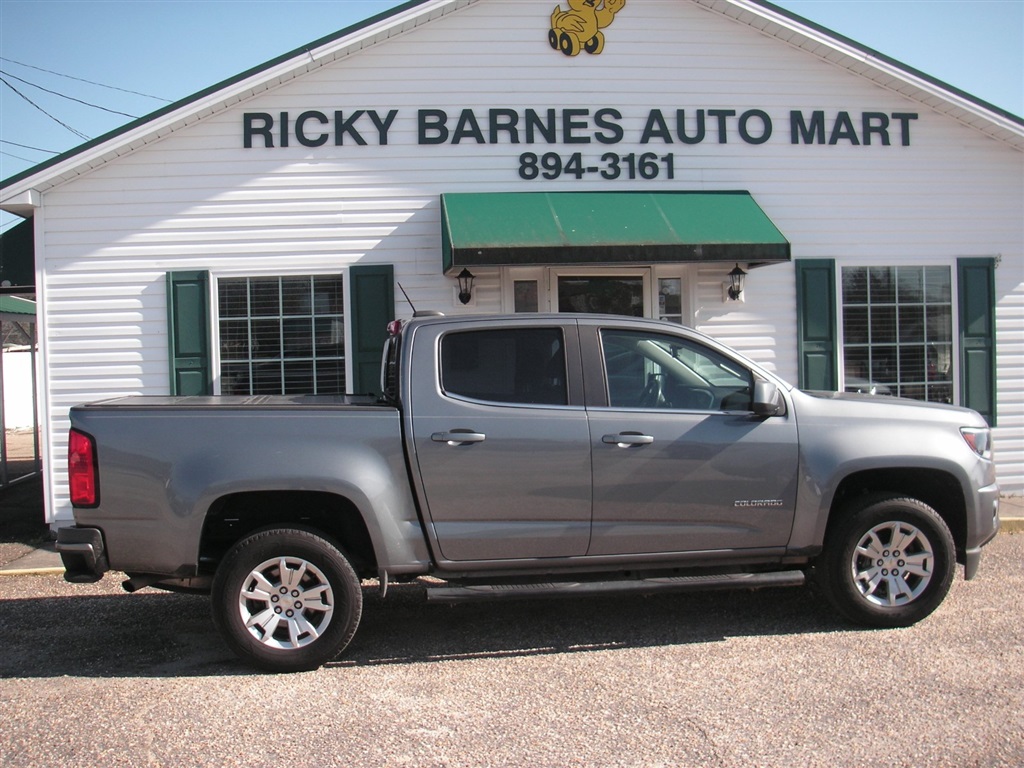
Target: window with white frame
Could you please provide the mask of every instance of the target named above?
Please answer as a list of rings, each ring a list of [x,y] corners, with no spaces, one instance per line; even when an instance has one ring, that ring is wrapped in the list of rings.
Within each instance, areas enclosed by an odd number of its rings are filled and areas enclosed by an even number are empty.
[[[845,386],[846,391],[866,391],[950,404],[953,399],[952,277],[950,267],[934,266],[885,267],[844,267],[842,271],[843,339]]]
[[[305,275],[301,276],[221,278],[218,282],[221,394],[319,394],[332,395],[345,393],[344,295],[342,275]]]
[[[658,278],[658,319],[683,324],[682,310],[682,279],[674,278]]]

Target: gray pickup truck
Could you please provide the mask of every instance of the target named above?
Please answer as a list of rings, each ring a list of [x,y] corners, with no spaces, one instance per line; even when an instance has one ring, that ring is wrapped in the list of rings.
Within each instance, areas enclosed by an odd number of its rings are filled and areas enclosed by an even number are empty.
[[[57,544],[70,582],[96,581],[109,569],[125,572],[129,592],[144,586],[212,592],[213,620],[232,651],[259,668],[275,671],[311,670],[337,656],[351,640],[361,619],[363,579],[377,579],[385,594],[389,584],[428,575],[427,599],[449,601],[514,597],[801,585],[811,578],[845,618],[874,627],[908,626],[930,614],[946,596],[958,562],[972,579],[983,547],[998,531],[998,491],[986,422],[974,411],[890,397],[799,391],[716,341],[678,325],[625,317],[562,314],[415,318],[403,327],[395,322],[383,354],[381,396],[127,397],[73,408],[68,477],[77,525],[59,530]]]

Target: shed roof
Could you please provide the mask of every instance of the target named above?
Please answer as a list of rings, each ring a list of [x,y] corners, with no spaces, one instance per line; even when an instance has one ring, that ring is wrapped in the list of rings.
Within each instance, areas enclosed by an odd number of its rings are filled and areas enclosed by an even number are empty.
[[[468,266],[526,266],[542,264],[591,265],[694,261],[740,261],[757,264],[790,260],[790,243],[746,191],[701,192],[687,191],[635,192],[572,192],[455,193],[442,195],[442,233],[444,270],[447,274]]]
[[[0,295],[0,316],[11,319],[25,319],[34,318],[36,314],[36,303],[31,300],[14,296]]]

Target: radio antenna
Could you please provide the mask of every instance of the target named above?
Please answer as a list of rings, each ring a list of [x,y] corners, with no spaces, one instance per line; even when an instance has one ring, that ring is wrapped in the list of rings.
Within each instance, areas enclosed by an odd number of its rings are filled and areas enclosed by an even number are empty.
[[[418,311],[413,304],[408,294],[402,286],[401,283],[397,283],[402,293],[412,309],[414,318],[432,316],[444,316],[444,313],[439,311],[434,311],[428,310]]]
[[[416,313],[416,309],[409,296],[405,290],[402,286],[400,282],[397,284],[400,289],[406,300],[410,305],[413,311],[414,317]]]

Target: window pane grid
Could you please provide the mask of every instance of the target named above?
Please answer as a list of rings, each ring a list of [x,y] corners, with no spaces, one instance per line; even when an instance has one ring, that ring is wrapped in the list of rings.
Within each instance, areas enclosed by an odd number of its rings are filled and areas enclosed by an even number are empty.
[[[298,276],[288,277],[222,279],[218,284],[220,320],[221,389],[224,394],[345,394],[344,314],[342,277],[338,276]]]
[[[842,270],[844,351],[847,390],[878,391],[900,396],[936,402],[952,402],[952,338],[951,275],[948,267],[885,267],[859,268],[853,267]]]

